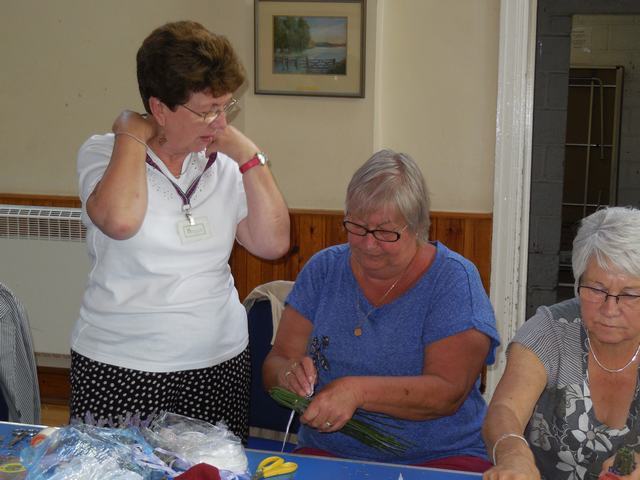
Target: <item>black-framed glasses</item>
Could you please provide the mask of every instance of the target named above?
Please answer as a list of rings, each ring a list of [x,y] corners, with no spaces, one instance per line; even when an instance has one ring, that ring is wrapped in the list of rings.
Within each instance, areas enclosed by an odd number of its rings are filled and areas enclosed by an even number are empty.
[[[195,111],[189,107],[183,104],[179,105],[198,116],[202,119],[204,123],[208,125],[212,123],[223,113],[229,115],[238,108],[238,99],[232,98],[227,104],[219,108],[204,113]]]
[[[593,303],[604,304],[610,296],[616,300],[616,304],[635,308],[640,307],[640,295],[632,294],[623,294],[613,295],[604,290],[584,285],[580,285],[578,288],[578,292],[581,299],[588,302]]]
[[[343,225],[347,232],[359,236],[365,236],[368,234],[372,234],[375,239],[384,242],[395,242],[399,240],[403,231],[409,226],[406,225],[399,231],[380,229],[369,229],[362,225],[347,220],[343,221]]]

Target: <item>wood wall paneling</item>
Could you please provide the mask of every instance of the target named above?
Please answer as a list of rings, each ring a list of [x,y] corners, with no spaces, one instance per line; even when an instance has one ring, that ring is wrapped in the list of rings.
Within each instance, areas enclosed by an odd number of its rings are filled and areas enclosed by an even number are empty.
[[[37,369],[39,388],[41,401],[43,403],[58,405],[65,405],[69,403],[70,395],[70,387],[69,370],[65,368],[48,367],[44,366],[38,366]]]
[[[295,280],[298,273],[311,256],[323,248],[347,241],[342,225],[343,213],[339,211],[311,210],[291,210],[291,247],[289,253],[281,259],[274,261],[262,260],[250,254],[241,246],[236,243],[230,257],[230,267],[233,274],[240,299],[244,299],[249,292],[258,285],[274,280]],[[432,212],[430,234],[431,240],[438,240],[470,260],[477,266],[485,289],[489,290],[491,255],[492,218],[490,214],[450,212]],[[76,208],[80,208],[80,201],[77,197],[69,196],[6,194],[0,194],[0,204],[8,204]]]
[[[75,196],[58,196],[34,194],[24,194],[0,193],[0,204],[17,205],[70,208],[81,208],[81,202],[79,198]]]

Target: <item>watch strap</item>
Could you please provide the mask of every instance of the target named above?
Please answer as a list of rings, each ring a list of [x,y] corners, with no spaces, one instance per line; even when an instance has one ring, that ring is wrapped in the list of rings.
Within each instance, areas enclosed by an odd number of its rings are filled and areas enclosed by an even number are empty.
[[[242,164],[239,168],[241,174],[245,173],[253,167],[261,165],[265,165],[266,161],[266,157],[260,152],[258,152],[248,161]]]

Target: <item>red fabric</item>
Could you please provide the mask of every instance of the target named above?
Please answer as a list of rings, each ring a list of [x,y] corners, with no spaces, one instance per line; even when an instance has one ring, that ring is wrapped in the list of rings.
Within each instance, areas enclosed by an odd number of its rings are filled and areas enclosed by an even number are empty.
[[[334,458],[342,458],[320,449],[318,449],[307,447],[303,447],[301,448],[294,449],[294,453],[299,454],[315,456],[327,457]]]
[[[620,478],[619,476],[615,474],[610,472],[605,472],[607,473],[601,474],[598,478],[598,480],[619,480]]]
[[[221,480],[218,469],[214,466],[205,463],[201,463],[191,467],[191,468],[175,478],[175,480]]]
[[[453,456],[430,461],[420,464],[412,465],[433,468],[482,473],[491,468],[493,464],[486,460],[479,457],[467,456]],[[341,458],[326,451],[318,449],[305,447],[294,450],[294,453],[299,454],[336,458]]]
[[[482,473],[494,466],[489,461],[479,457],[460,455],[462,456],[457,456],[447,457],[431,461],[416,465],[417,466],[421,466],[433,468],[472,472]]]

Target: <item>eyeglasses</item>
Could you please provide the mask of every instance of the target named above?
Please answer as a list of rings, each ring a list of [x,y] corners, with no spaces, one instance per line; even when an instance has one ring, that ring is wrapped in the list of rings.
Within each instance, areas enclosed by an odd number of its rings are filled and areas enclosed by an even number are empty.
[[[343,225],[347,232],[355,235],[364,237],[368,234],[372,234],[375,239],[384,242],[395,242],[399,240],[403,231],[409,226],[405,225],[400,231],[396,231],[381,229],[369,229],[362,225],[349,221],[343,221]]]
[[[616,300],[616,304],[627,307],[640,308],[640,295],[630,294],[620,294],[616,295],[610,294],[607,291],[596,288],[583,285],[578,286],[578,292],[581,299],[587,302],[593,303],[604,304],[610,296]]]
[[[238,99],[232,98],[227,104],[220,108],[217,108],[208,112],[203,113],[195,111],[189,107],[183,104],[179,105],[193,113],[201,118],[205,124],[209,125],[215,121],[222,113],[229,115],[238,108]]]

